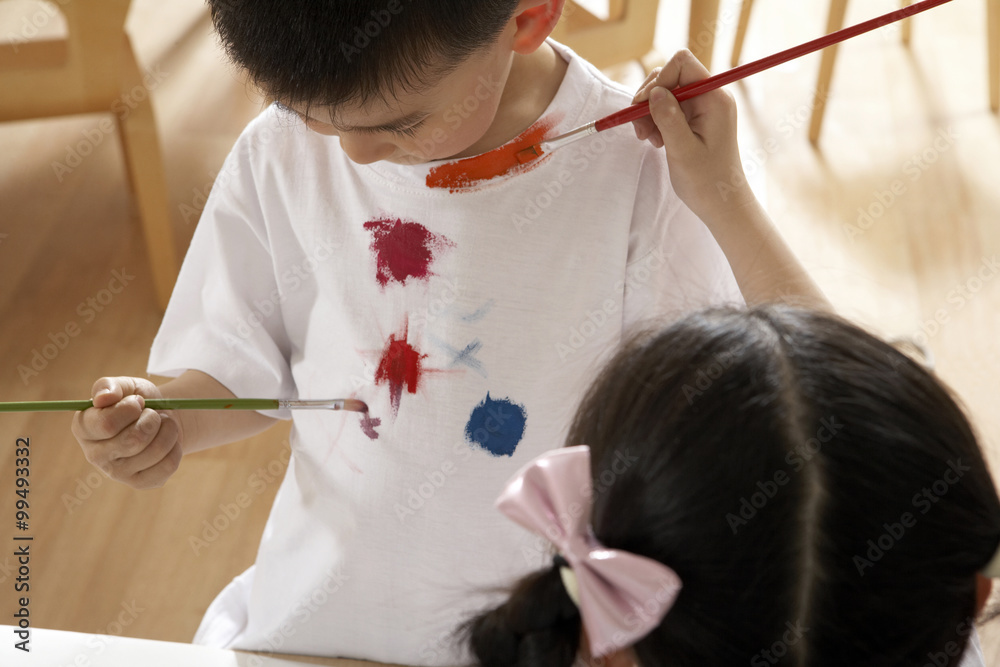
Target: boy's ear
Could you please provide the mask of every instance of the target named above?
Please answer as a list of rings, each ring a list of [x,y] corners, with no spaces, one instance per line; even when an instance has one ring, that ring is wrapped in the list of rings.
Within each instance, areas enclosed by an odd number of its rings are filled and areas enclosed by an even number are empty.
[[[549,36],[556,25],[562,13],[565,0],[521,0],[515,12],[514,18],[517,28],[512,46],[515,52],[524,55],[532,53],[540,47]]]

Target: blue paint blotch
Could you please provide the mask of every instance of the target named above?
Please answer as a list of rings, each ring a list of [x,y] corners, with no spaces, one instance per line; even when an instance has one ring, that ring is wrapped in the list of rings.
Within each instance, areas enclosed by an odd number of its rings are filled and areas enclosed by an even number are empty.
[[[526,422],[526,414],[523,407],[507,399],[492,399],[488,392],[486,398],[473,409],[465,430],[466,437],[470,442],[478,445],[495,456],[512,456],[523,436]]]

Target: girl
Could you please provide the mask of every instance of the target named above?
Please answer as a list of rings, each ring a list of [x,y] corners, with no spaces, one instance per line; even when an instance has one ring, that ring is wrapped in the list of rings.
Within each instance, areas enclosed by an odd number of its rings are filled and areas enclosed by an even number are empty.
[[[567,441],[579,446],[543,457],[520,472],[498,503],[507,515],[552,541],[559,553],[551,566],[520,581],[506,603],[471,621],[464,630],[482,666],[569,666],[578,658],[625,666],[828,665],[958,665],[990,588],[987,577],[999,569],[1000,503],[970,424],[945,388],[923,368],[882,341],[833,316],[779,305],[743,310],[714,310],[700,313],[625,347],[595,382],[578,410]]]

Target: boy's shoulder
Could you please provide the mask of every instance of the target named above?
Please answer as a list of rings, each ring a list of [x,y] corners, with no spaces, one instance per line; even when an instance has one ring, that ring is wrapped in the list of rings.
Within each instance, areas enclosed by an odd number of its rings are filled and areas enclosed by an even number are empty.
[[[549,38],[548,43],[568,64],[567,71],[560,92],[555,101],[567,103],[578,102],[583,96],[584,102],[581,112],[586,113],[590,112],[605,115],[630,105],[635,93],[624,85],[611,79],[590,62],[576,53],[569,47]],[[562,94],[576,91],[578,95]]]

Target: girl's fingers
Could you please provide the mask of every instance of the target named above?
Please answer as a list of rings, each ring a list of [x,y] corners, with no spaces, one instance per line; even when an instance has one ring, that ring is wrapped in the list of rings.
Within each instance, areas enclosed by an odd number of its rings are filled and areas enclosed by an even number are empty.
[[[640,140],[644,140],[658,134],[657,128],[650,118],[646,117],[633,121],[633,126],[636,136]],[[649,91],[655,84],[657,78],[662,68],[656,68],[652,70],[638,90],[631,103],[636,104],[647,100]]]
[[[690,51],[685,49],[677,52],[662,70],[657,78],[656,85],[672,90],[676,88],[700,81],[710,76],[710,72],[703,65]]]
[[[664,140],[670,142],[672,148],[668,152],[668,158],[673,157],[681,158],[687,155],[694,155],[699,143],[690,126],[684,113],[676,99],[668,89],[656,86],[656,93],[651,96],[650,103],[651,117],[657,125],[658,130],[657,137],[662,138],[657,148],[662,147]]]
[[[632,122],[633,124],[637,138],[641,140],[644,140],[659,132],[654,122],[651,117],[647,116]]]
[[[648,100],[648,92],[658,77],[662,69],[661,67],[656,67],[647,76],[644,82],[640,85],[636,94],[633,99],[632,104],[634,104]]]
[[[650,73],[634,98],[633,104],[648,100],[650,92],[654,87],[660,87],[672,90],[678,87],[702,80],[710,75],[708,71],[689,50],[683,50],[676,53],[664,67],[655,69]],[[634,130],[640,140],[648,140],[658,148],[663,147],[663,142],[661,130],[657,123],[650,117],[646,117],[633,122]]]

